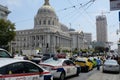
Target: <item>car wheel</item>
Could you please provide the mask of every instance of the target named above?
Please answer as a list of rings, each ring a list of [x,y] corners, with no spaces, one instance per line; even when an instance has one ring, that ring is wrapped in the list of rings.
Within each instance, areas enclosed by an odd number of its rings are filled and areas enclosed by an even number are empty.
[[[117,72],[119,75],[120,71]]]
[[[104,73],[105,73],[105,70],[101,71]]]
[[[60,76],[59,80],[65,80],[65,72],[62,72]]]
[[[86,72],[89,72],[89,66],[86,66]]]
[[[77,67],[76,77],[77,75],[78,77],[81,71],[81,68],[79,67]]]

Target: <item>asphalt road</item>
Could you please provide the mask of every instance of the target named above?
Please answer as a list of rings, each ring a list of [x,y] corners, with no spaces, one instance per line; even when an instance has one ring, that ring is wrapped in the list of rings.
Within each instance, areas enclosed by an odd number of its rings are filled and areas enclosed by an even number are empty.
[[[119,74],[115,73],[103,73],[101,68],[100,71],[96,70],[96,68],[94,69],[93,70],[88,72],[83,72],[79,74],[81,75],[77,76],[68,77],[66,80],[120,80],[120,72]]]
[[[109,72],[103,73],[102,70],[98,72],[89,77],[88,80],[120,80],[120,72],[119,74],[117,73]]]
[[[80,76],[75,76],[69,77],[65,80],[88,80],[88,78],[98,72],[101,72],[95,69],[97,68],[93,69],[92,71],[86,72],[82,72],[78,75]]]

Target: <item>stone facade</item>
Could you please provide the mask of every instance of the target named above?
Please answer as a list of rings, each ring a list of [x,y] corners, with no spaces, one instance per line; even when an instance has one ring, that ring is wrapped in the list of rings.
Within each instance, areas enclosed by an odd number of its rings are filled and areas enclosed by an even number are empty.
[[[83,32],[69,31],[68,27],[65,25],[59,22],[59,20],[53,8],[50,6],[49,1],[50,0],[45,0],[45,2],[41,8],[40,7],[34,19],[34,28],[32,29],[26,30],[22,30],[16,31],[16,34],[15,41],[13,41],[14,45],[11,46],[13,46],[15,51],[19,51],[20,52],[22,50],[34,50],[38,49],[43,53],[56,53],[57,49],[66,50],[66,49],[69,50],[75,50],[73,49],[78,48],[80,50],[82,47],[83,49],[84,39],[83,41],[84,37],[84,33]]]

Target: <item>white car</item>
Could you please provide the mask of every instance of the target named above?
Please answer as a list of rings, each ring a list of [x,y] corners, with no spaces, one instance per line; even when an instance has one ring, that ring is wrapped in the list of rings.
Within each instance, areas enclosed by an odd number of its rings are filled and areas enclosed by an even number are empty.
[[[22,60],[10,58],[0,58],[0,80],[53,80],[53,77],[50,72],[42,68],[41,66],[34,63],[30,61],[26,60]]]
[[[44,66],[42,67],[48,70],[52,73],[54,79],[55,78],[56,78],[60,80],[65,80],[66,77],[74,75],[79,75],[79,74],[81,70],[80,66],[76,66],[72,61],[68,59],[64,59],[60,58],[60,59],[55,58],[51,58],[39,64],[42,66]]]
[[[120,66],[117,62],[116,60],[106,60],[103,65],[103,72],[109,71],[112,72],[118,72],[119,74],[120,70]]]

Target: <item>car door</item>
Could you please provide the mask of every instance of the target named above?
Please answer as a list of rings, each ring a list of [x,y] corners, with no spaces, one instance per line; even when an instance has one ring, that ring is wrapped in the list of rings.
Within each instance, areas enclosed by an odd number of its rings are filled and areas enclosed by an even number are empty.
[[[39,67],[31,63],[27,62],[23,63],[25,62],[17,62],[19,63],[14,63],[3,67],[1,68],[0,69],[0,75],[1,73],[0,79],[5,80],[43,80],[43,76],[39,74],[40,70]],[[42,73],[42,70],[41,71]]]
[[[93,62],[89,59],[87,60],[89,65],[89,70],[92,70],[93,66]]]
[[[69,60],[68,60],[70,68],[70,70],[71,74],[69,75],[75,75],[77,72],[77,68],[73,62]]]
[[[71,72],[70,74],[70,69],[69,62],[66,60],[65,60],[62,65],[66,73],[66,77],[69,76],[70,76]]]
[[[26,78],[26,76],[23,76],[22,72],[23,74],[24,72],[24,65],[21,63],[14,63],[7,65],[1,68],[0,69],[0,74],[1,74],[0,78],[2,78],[2,80],[25,80]]]
[[[25,71],[26,74],[30,74],[29,77],[29,78],[26,79],[28,80],[44,80],[44,76],[43,73],[42,75],[43,71],[41,68],[34,64],[32,63],[26,62],[24,63]]]
[[[66,76],[70,76],[74,74],[76,74],[74,73],[78,71],[76,71],[77,69],[74,65],[70,60],[65,60],[64,63],[65,64],[67,65],[64,65],[64,68],[66,72]]]

